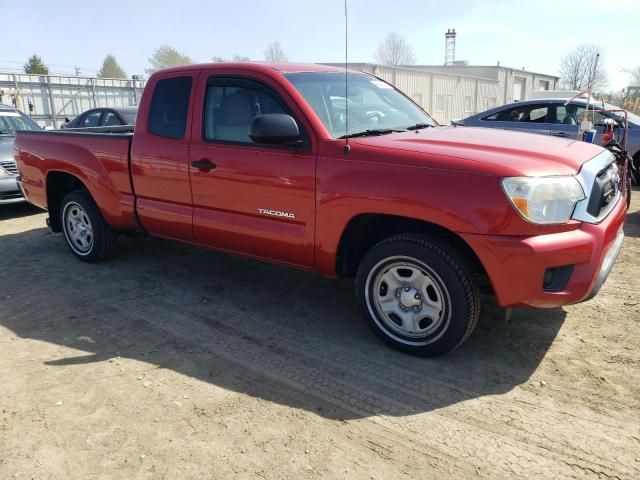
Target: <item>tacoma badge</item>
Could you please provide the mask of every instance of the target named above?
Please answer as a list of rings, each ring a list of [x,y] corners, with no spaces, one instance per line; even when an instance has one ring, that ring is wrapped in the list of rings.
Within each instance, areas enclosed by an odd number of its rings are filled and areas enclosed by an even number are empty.
[[[266,209],[259,208],[258,211],[260,214],[272,216],[288,218],[293,219],[295,219],[295,215],[292,213],[274,210]]]

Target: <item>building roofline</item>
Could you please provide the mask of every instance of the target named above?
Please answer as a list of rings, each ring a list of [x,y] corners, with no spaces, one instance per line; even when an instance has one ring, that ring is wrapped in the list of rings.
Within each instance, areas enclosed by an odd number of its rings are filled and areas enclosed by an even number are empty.
[[[387,68],[418,72],[424,73],[435,74],[459,78],[462,77],[470,79],[496,82],[496,84],[499,80],[495,78],[486,77],[449,72],[433,71],[428,70],[414,66],[398,66],[364,62],[349,62],[348,67],[352,69],[356,66],[365,66]],[[342,65],[344,69],[344,63],[336,62],[334,63],[321,63],[320,65],[338,66]]]
[[[515,72],[518,71],[541,76],[549,77],[558,80],[561,78],[559,76],[543,73],[526,70],[519,68],[515,68],[507,66],[499,65],[433,65],[415,65],[414,67],[418,69],[429,68],[491,68],[498,69],[511,70]]]

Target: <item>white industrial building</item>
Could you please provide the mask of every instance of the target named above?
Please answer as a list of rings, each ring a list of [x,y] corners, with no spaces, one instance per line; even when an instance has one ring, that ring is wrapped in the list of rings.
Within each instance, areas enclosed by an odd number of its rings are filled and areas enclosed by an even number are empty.
[[[394,85],[420,105],[440,123],[448,124],[451,120],[462,118],[499,105],[525,99],[529,97],[533,91],[557,89],[559,77],[500,66],[471,66],[463,64],[443,65],[390,66],[367,63],[349,63],[348,68],[373,74]],[[335,66],[344,66],[344,64],[334,63]]]

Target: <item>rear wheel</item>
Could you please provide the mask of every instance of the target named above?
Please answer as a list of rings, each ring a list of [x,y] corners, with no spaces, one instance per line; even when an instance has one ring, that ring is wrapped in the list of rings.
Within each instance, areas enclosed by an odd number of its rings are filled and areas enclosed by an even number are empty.
[[[392,347],[406,352],[423,356],[437,356],[451,351],[466,340],[473,330],[478,320],[480,307],[478,290],[466,265],[452,249],[432,238],[418,235],[401,235],[380,242],[367,253],[358,270],[356,281],[356,293],[367,324],[377,336]]]
[[[63,199],[60,210],[60,219],[64,236],[68,246],[74,255],[82,261],[91,262],[97,262],[109,256],[114,249],[116,236],[114,231],[105,221],[90,194],[84,190],[77,190],[67,194]]]
[[[636,185],[640,185],[640,152],[639,152],[633,157],[632,162],[633,169],[632,167],[631,172],[630,178],[631,176],[633,180],[633,181]]]

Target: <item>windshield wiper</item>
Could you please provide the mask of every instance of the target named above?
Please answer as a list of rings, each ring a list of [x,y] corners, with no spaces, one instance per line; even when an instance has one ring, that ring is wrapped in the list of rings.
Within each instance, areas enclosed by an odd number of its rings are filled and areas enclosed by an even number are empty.
[[[4,130],[0,129],[0,134],[5,135],[11,135],[15,133],[14,131],[10,130]]]
[[[422,129],[430,127],[434,127],[434,125],[425,123],[419,123],[415,124],[406,128],[406,130],[415,130]]]
[[[405,130],[397,129],[369,129],[362,131],[353,133],[341,136],[340,139],[344,139],[348,138],[359,137],[374,136],[383,135],[396,132],[401,132]]]

